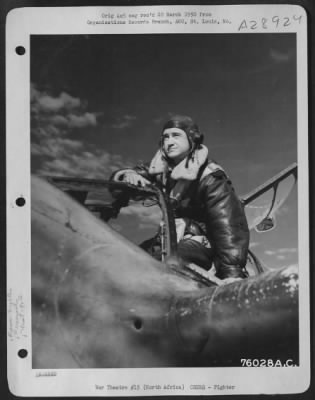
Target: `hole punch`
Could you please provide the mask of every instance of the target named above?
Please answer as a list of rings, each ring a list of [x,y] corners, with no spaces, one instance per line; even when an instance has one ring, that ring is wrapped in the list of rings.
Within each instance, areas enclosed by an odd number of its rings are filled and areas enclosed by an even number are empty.
[[[23,207],[24,206],[26,202],[24,198],[22,197],[20,197],[16,199],[16,205],[20,207]]]
[[[21,46],[18,46],[15,48],[16,54],[20,55],[20,56],[25,54],[26,50],[25,47]]]
[[[136,330],[141,330],[143,324],[141,319],[139,318],[138,318],[134,320],[134,326]]]
[[[21,358],[26,358],[28,354],[28,351],[25,349],[20,349],[18,352],[18,356]]]

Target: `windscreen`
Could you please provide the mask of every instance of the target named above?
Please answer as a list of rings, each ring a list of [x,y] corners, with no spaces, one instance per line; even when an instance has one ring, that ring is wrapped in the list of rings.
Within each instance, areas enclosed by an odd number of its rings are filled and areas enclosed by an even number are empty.
[[[105,188],[106,189],[91,191],[89,194],[85,204],[92,208],[93,213],[93,206],[97,205],[102,206],[101,211],[96,206],[94,213],[96,216],[101,217],[101,212],[107,213],[108,219],[106,223],[129,240],[138,245],[156,235],[158,231],[162,217],[162,213],[160,207],[156,204],[156,200],[152,202],[151,197],[132,198],[128,198],[127,194],[117,190]],[[117,200],[117,195],[124,199],[123,201],[124,205],[120,207],[117,215],[114,214],[111,208],[112,204]]]
[[[245,207],[245,212],[248,222],[249,228],[251,229],[258,225],[262,220],[268,216],[273,216],[280,207],[284,202],[290,193],[296,182],[296,178],[293,173],[288,176],[279,182],[276,181],[273,186],[272,186],[260,195],[255,199],[249,202]]]

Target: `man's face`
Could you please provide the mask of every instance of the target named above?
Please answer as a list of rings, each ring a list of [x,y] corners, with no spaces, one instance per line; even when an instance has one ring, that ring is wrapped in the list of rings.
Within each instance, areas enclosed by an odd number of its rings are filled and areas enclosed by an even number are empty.
[[[190,144],[188,140],[187,136],[184,130],[177,128],[169,128],[165,129],[162,135],[163,143],[163,148],[167,156],[174,161],[178,162],[185,158],[188,154],[190,149]]]

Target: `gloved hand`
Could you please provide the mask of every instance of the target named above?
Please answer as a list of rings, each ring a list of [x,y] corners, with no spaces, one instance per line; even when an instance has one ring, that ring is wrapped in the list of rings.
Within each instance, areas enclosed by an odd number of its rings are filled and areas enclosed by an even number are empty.
[[[143,187],[149,184],[150,184],[150,182],[142,176],[137,173],[138,172],[132,171],[126,171],[123,177],[123,181],[130,184],[137,186],[141,186]]]

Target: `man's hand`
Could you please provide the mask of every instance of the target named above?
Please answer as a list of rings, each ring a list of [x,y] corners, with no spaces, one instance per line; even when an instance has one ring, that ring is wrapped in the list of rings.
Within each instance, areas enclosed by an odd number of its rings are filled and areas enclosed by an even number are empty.
[[[137,186],[141,186],[143,187],[151,183],[146,179],[134,171],[129,171],[124,174],[123,181],[130,184]]]

